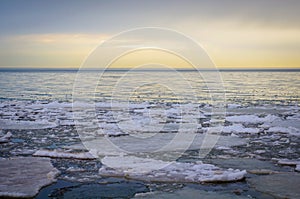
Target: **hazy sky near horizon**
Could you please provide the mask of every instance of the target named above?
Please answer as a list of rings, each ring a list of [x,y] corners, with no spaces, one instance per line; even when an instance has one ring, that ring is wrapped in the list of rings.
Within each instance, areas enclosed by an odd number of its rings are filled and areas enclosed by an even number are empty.
[[[160,27],[176,30],[192,38],[201,44],[218,67],[238,67],[249,68],[253,67],[266,68],[271,67],[300,68],[300,0],[254,0],[250,1],[244,0],[189,0],[185,1],[173,0],[166,0],[162,1],[154,0],[149,1],[143,0],[113,0],[109,1],[99,0],[90,0],[86,1],[72,0],[59,1],[55,0],[50,1],[28,0],[0,0],[0,67],[78,67],[95,47],[102,41],[128,29],[143,27]]]

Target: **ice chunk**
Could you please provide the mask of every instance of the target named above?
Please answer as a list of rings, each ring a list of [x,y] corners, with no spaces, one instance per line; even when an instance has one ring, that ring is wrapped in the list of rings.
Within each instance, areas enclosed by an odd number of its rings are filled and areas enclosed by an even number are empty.
[[[141,158],[132,156],[128,156],[118,157],[119,156],[112,157],[108,157],[103,158],[101,162],[105,165],[99,170],[100,175],[105,176],[125,177],[138,180],[154,182],[189,182],[193,183],[210,182],[227,182],[240,180],[244,178],[246,174],[245,170],[242,171],[237,169],[236,170],[230,169],[225,170],[210,164],[204,164],[201,162],[192,163],[170,162],[146,158]]]
[[[285,133],[293,135],[300,135],[300,130],[297,129],[292,127],[283,127],[275,126],[277,127],[272,127],[267,130],[267,132],[272,133]]]
[[[34,197],[38,192],[41,187],[48,185],[56,181],[55,177],[59,174],[58,170],[51,165],[50,159],[46,158],[22,157],[6,159],[0,159],[0,197]]]
[[[230,122],[244,123],[249,124],[253,124],[266,122],[270,122],[278,118],[277,116],[272,115],[268,115],[265,117],[259,117],[256,115],[233,115],[235,116],[230,116],[226,117],[226,120]]]
[[[267,132],[274,133],[287,133],[287,134],[299,136],[300,134],[300,125],[299,120],[293,119],[289,119],[285,120],[281,119],[277,119],[271,122],[267,122],[263,125],[261,126],[269,128],[267,131]]]
[[[296,165],[295,171],[300,172],[300,163]]]
[[[281,127],[280,125],[282,124],[278,123],[277,122],[277,126],[270,127],[267,131],[267,132],[272,133],[286,133],[291,135],[300,136],[300,129],[298,128],[297,128],[290,126],[285,126],[283,123]]]
[[[32,155],[34,156],[47,157],[56,158],[60,158],[77,159],[95,159],[95,157],[91,154],[87,152],[77,152],[71,153],[71,152],[55,150],[50,150],[42,149],[37,151]]]
[[[229,109],[233,109],[239,108],[243,107],[239,104],[228,104],[227,107]]]
[[[291,160],[285,159],[281,159],[279,160],[278,161],[279,166],[280,165],[291,166],[295,166],[299,164],[300,164],[300,160]]]
[[[75,122],[72,120],[59,120],[59,124],[63,126],[70,126],[75,125]]]
[[[222,130],[223,133],[244,133],[255,134],[259,133],[260,130],[257,128],[247,128],[245,127],[241,124],[235,124],[228,126],[224,126]],[[205,130],[212,129],[213,131],[214,127],[209,127],[207,128],[202,128]]]
[[[0,137],[0,143],[4,143],[9,142],[9,141],[12,136],[11,132],[7,132],[6,134]]]
[[[251,170],[247,170],[248,173],[259,175],[265,175],[276,174],[280,172],[276,171],[265,169],[255,169]]]

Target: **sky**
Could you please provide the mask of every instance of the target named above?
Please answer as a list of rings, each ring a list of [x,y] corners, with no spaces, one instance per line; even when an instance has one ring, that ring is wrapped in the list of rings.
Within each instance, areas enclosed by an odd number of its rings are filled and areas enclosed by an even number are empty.
[[[73,0],[66,0],[62,1],[56,0],[47,1],[33,0],[0,0],[0,67],[15,67],[74,68],[79,67],[93,50],[102,42],[121,32],[136,28],[147,27],[158,27],[172,29],[192,38],[202,46],[218,68],[300,68],[300,0],[189,0],[185,1],[173,0],[153,0],[149,1],[143,0],[89,0],[85,1]],[[118,62],[119,66],[129,67],[131,61],[141,57],[141,52],[133,56],[125,57],[126,64]],[[171,59],[164,51],[160,59]],[[143,56],[148,60],[152,55],[145,52]]]

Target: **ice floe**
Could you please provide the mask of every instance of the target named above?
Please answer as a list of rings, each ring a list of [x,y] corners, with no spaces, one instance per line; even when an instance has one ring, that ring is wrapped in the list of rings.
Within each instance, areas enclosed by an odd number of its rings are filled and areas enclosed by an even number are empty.
[[[300,164],[300,160],[293,160],[283,159],[279,159],[277,163],[280,165],[291,166],[295,166]]]
[[[271,127],[265,132],[274,133],[285,133],[293,135],[297,135],[300,136],[300,130],[293,127],[288,127],[274,126],[276,127]]]
[[[227,104],[227,108],[230,109],[234,109],[243,107],[239,104]]]
[[[11,132],[7,132],[4,136],[2,132],[0,132],[0,143],[4,143],[9,142],[10,138],[12,137],[12,133]]]
[[[179,135],[172,133],[159,133],[147,138],[148,134],[144,135],[137,134],[139,135],[105,138],[107,137],[100,137],[90,140],[83,140],[83,143],[87,149],[92,150],[94,156],[99,156],[116,155],[124,153],[142,153],[163,152],[167,152],[174,151],[183,152],[188,149],[191,150],[204,149],[210,149],[214,147],[227,147],[238,146],[246,144],[246,140],[237,137],[227,136],[214,136],[209,138],[212,139],[212,145],[207,145],[203,142],[207,141],[209,144],[209,140],[205,140],[206,136],[202,134],[188,133],[183,133]]]
[[[37,151],[32,155],[35,156],[43,157],[60,158],[66,158],[79,159],[83,159],[87,160],[91,159],[95,159],[95,157],[91,154],[87,152],[70,152],[58,150],[50,150],[42,149]]]
[[[18,197],[23,198],[34,197],[42,187],[50,184],[56,181],[55,177],[59,174],[58,170],[51,165],[50,159],[46,158],[22,157],[16,157],[18,158],[4,159],[0,159],[0,197]]]
[[[278,117],[273,115],[269,115],[271,114],[268,115],[264,117],[260,117],[256,115],[238,115],[230,116],[226,117],[226,120],[230,122],[243,123],[250,124],[254,124],[268,122],[275,121],[273,120],[278,119]]]
[[[241,124],[240,123],[236,123],[228,126],[224,126],[221,131],[223,133],[229,134],[234,133],[238,133],[236,134],[243,133],[256,134],[260,132],[261,130],[258,128],[253,128],[245,127]],[[207,131],[207,130],[211,129],[212,130],[215,128],[213,127],[209,127],[205,128],[202,128]],[[217,127],[216,129],[218,129]]]
[[[225,170],[210,164],[204,164],[201,162],[192,163],[172,162],[166,162],[164,161],[146,158],[142,158],[131,156],[125,156],[121,157],[106,157],[101,160],[104,165],[99,170],[99,174],[103,176],[107,176],[124,177],[138,180],[154,182],[189,182],[193,183],[212,182],[227,182],[236,181],[240,180],[244,178],[246,174],[246,170],[230,169]]]
[[[300,124],[299,120],[292,118],[294,119],[277,119],[272,121],[266,122],[262,125],[261,126],[261,127],[268,128],[267,132],[274,133],[286,133],[291,135],[300,136]]]
[[[300,163],[296,165],[295,171],[300,172]]]

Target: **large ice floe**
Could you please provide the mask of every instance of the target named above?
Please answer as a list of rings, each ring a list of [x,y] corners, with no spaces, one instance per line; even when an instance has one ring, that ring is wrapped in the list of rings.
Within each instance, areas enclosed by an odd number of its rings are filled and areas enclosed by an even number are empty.
[[[35,156],[45,157],[58,158],[76,159],[88,160],[95,159],[95,157],[91,154],[87,152],[71,152],[60,150],[53,150],[41,149],[37,151],[32,155]]]
[[[17,158],[5,159],[0,159],[0,197],[19,197],[23,198],[34,197],[38,192],[41,188],[52,183],[56,181],[55,177],[59,174],[58,170],[51,165],[50,159],[46,158],[22,157],[15,157]]]
[[[215,182],[227,182],[236,181],[240,180],[244,178],[246,174],[246,170],[230,169],[225,170],[210,164],[205,164],[199,161],[194,163],[173,162],[169,162],[147,158],[143,158],[132,156],[118,156],[114,157],[106,157],[102,159],[103,166],[99,169],[99,174],[103,176],[107,176],[124,177],[131,179],[154,182],[188,182],[192,183]]]
[[[213,147],[229,147],[238,146],[246,144],[246,141],[242,139],[237,137],[227,136],[220,136],[210,137],[213,141],[212,145],[207,145],[209,141],[205,135],[201,134],[196,134],[188,133],[177,135],[173,133],[158,133],[151,137],[147,137],[143,135],[135,136],[110,137],[108,138],[104,137],[100,137],[95,139],[83,141],[84,145],[88,148],[95,157],[102,156],[113,155],[118,155],[124,153],[143,153],[162,152],[165,154],[174,151],[182,153],[186,150],[196,150],[200,149],[207,150],[211,149]]]

